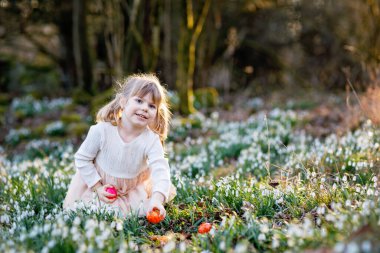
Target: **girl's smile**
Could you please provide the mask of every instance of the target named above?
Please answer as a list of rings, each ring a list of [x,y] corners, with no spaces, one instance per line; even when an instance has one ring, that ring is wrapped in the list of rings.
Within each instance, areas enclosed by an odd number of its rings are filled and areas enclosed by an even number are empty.
[[[143,97],[134,96],[128,99],[128,100],[124,106],[122,117],[122,125],[131,127],[136,129],[143,129],[154,121],[156,117],[157,113],[157,106],[153,101],[152,94],[148,94]]]

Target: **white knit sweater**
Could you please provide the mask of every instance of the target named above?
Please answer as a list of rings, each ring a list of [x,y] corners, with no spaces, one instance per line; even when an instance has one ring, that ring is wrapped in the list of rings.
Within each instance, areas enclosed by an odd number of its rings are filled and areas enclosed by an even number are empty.
[[[164,151],[158,135],[148,128],[142,133],[130,142],[125,143],[119,135],[117,127],[108,122],[101,122],[91,127],[86,138],[75,155],[75,164],[80,173],[82,178],[89,188],[95,185],[101,178],[97,172],[94,164],[95,160],[97,165],[106,173],[114,177],[131,179],[137,177],[139,173],[149,168],[151,169],[152,188],[152,192],[159,192],[163,194],[167,200],[171,184],[170,177],[170,171],[167,159],[164,156]]]

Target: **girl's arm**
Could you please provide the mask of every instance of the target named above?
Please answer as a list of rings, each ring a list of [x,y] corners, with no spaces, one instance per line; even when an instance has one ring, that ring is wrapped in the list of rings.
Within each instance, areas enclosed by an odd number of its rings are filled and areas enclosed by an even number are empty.
[[[92,126],[91,127],[86,138],[76,153],[74,157],[75,161],[75,165],[79,172],[83,181],[86,183],[89,188],[91,188],[100,181],[101,178],[97,172],[94,165],[94,161],[101,146],[102,138],[101,130],[99,124]]]
[[[159,137],[155,134],[155,138],[151,146],[148,151],[147,155],[148,159],[148,165],[151,170],[152,188],[152,197],[154,197],[158,200],[165,201],[168,199],[171,183],[170,178],[170,170],[168,162],[164,155],[164,151],[161,143]]]

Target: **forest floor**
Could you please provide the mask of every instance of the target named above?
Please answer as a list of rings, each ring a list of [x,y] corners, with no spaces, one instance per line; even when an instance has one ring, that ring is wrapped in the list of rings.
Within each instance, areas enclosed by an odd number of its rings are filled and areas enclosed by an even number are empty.
[[[86,107],[73,105],[71,99],[36,100],[29,98],[15,99],[7,116],[7,124],[0,151],[0,252],[82,252],[93,251],[124,252],[349,252],[378,252],[380,248],[378,240],[380,220],[380,183],[380,129],[365,117],[353,94],[348,94],[304,93],[296,97],[282,91],[263,98],[245,98],[240,95],[233,98],[221,98],[220,104],[231,104],[227,109],[213,109],[184,118],[174,114],[172,126],[166,145],[173,183],[177,189],[177,197],[166,206],[168,216],[159,224],[151,224],[143,217],[134,216],[123,218],[117,211],[104,206],[78,204],[75,211],[62,210],[62,203],[75,170],[73,156],[93,120]],[[211,230],[205,234],[198,233],[198,225],[205,222],[211,223]]]

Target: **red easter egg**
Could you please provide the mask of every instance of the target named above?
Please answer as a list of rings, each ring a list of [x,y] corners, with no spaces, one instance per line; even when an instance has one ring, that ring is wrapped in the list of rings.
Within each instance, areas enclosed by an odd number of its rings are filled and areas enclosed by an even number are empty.
[[[106,198],[113,199],[117,198],[117,189],[116,191],[115,187],[107,187],[106,190],[106,192],[113,194],[114,196],[108,197]]]
[[[153,208],[153,210],[149,212],[147,216],[146,217],[149,222],[155,224],[161,222],[164,218],[164,216],[162,215],[160,215],[160,213],[159,209],[155,208]]]
[[[211,224],[206,222],[207,223],[202,223],[198,228],[198,233],[203,234],[207,233],[211,230],[212,226]]]

